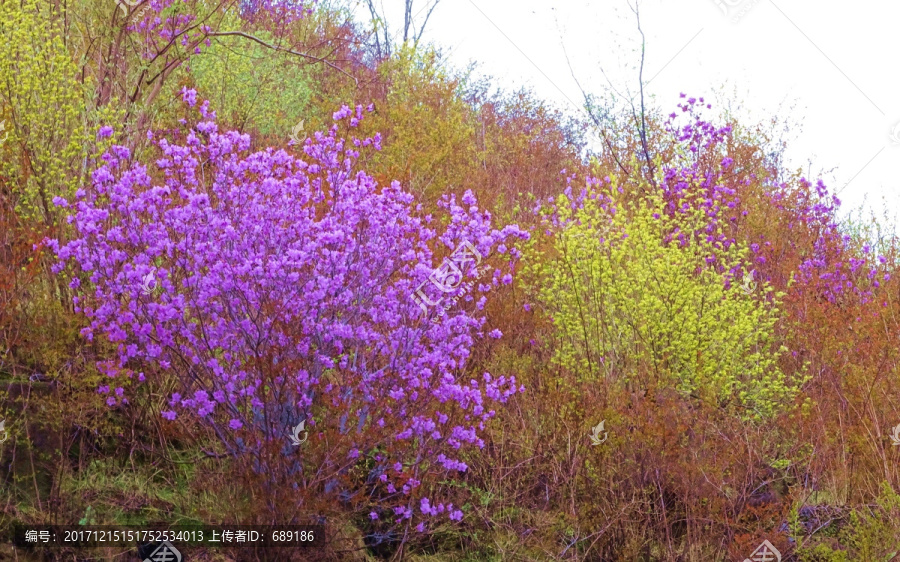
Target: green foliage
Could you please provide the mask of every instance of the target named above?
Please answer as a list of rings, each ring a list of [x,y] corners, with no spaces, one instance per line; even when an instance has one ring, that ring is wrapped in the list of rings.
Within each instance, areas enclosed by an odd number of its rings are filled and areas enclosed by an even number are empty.
[[[96,525],[96,518],[94,517],[93,510],[92,506],[88,505],[85,511],[84,517],[79,520],[78,524],[83,526],[86,525]]]
[[[850,560],[863,560],[875,562],[886,562],[894,559],[900,552],[898,544],[898,530],[900,523],[900,495],[886,482],[882,482],[880,493],[872,506],[865,506],[853,509],[840,526],[836,541],[820,536],[833,534],[821,529],[811,536],[806,536],[799,522],[796,509],[792,512],[791,523],[791,530],[798,543],[796,554],[802,562],[844,562]],[[836,523],[830,527],[839,527]]]
[[[583,205],[573,210],[570,200],[563,195],[556,203],[561,226],[553,237],[551,253],[533,250],[529,259],[535,296],[552,319],[559,341],[554,362],[578,374],[581,380],[604,380],[633,389],[673,388],[691,399],[717,407],[735,409],[742,419],[771,417],[779,406],[792,398],[797,389],[788,383],[778,366],[779,351],[774,344],[774,329],[779,317],[778,295],[764,282],[754,291],[746,291],[740,279],[732,279],[729,270],[738,270],[750,254],[746,246],[734,244],[727,249],[717,248],[703,236],[691,236],[691,243],[681,246],[671,234],[699,232],[706,224],[700,205],[695,205],[686,214],[666,215],[661,198],[653,195],[628,203],[613,184],[607,188],[590,188]],[[706,263],[710,256],[716,256],[716,265]]]
[[[811,549],[805,549],[801,552],[797,553],[798,557],[801,562],[847,562],[851,561],[846,552],[839,550],[834,550],[830,547],[824,544],[820,544]]]
[[[278,52],[246,38],[237,36],[215,37],[211,45],[191,60],[191,72],[201,99],[209,99],[212,107],[225,121],[242,130],[253,129],[264,135],[274,135],[286,142],[293,127],[304,118],[311,91],[306,73],[295,56]],[[255,36],[271,44],[275,41],[264,32],[259,32]],[[237,27],[236,21],[231,27]]]
[[[900,522],[900,494],[894,491],[887,482],[883,482],[881,492],[873,509],[862,508],[854,511],[851,515],[849,524],[842,534],[843,541],[856,555],[855,559],[861,560],[882,561],[893,560],[900,552],[900,547],[897,542]]]

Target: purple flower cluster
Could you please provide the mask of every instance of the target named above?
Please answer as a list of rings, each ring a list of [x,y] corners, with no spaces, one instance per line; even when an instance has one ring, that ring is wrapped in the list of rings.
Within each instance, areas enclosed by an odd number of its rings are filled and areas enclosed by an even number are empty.
[[[851,247],[849,235],[842,234],[835,214],[841,202],[835,195],[831,195],[822,180],[818,180],[813,192],[812,185],[806,178],[800,178],[801,189],[792,195],[799,198],[799,207],[788,227],[793,228],[800,225],[816,233],[812,254],[807,256],[800,265],[798,279],[807,287],[821,294],[830,302],[836,302],[850,296],[862,303],[868,302],[882,282],[890,279],[884,256],[870,258],[871,248],[864,244],[861,257]],[[772,198],[783,198],[789,193],[787,185],[782,184]]]
[[[741,195],[754,183],[766,183],[755,174],[739,170],[728,150],[731,126],[718,126],[703,118],[702,110],[712,106],[703,100],[681,94],[680,112],[671,113],[664,125],[673,146],[672,156],[660,166],[657,183],[665,204],[664,212],[673,217],[701,212],[705,218],[701,228],[685,231],[676,226],[666,240],[684,247],[698,240],[704,240],[714,252],[706,259],[709,266],[719,269],[726,268],[717,255],[719,250],[727,251],[738,239],[747,236],[741,229],[749,211]],[[840,202],[819,179],[815,186],[802,178],[797,186],[784,183],[763,185],[763,193],[771,207],[784,214],[789,229],[811,233],[814,240],[812,255],[802,256],[797,279],[806,289],[822,294],[829,302],[851,295],[865,303],[884,280],[889,279],[883,256],[872,260],[866,247],[860,256],[851,249],[848,238],[841,233],[836,214]],[[597,188],[610,183],[609,178],[587,177],[585,188],[574,194],[571,183],[574,178],[562,170],[566,183],[565,198],[537,201],[534,213],[544,213],[550,227],[560,227],[558,203],[563,200],[572,212],[582,206],[586,198],[598,199],[603,210],[614,211],[608,196]],[[772,242],[761,238],[750,243],[751,263],[729,267],[729,279],[740,279],[754,269],[768,282],[767,254],[771,255]],[[796,250],[800,250],[793,239],[784,242]]]
[[[142,57],[150,62],[162,58],[169,61],[173,45],[180,46],[188,57],[201,52],[201,45],[209,46],[215,30],[202,22],[211,20],[209,11],[211,7],[195,0],[143,0],[128,18],[125,28],[139,37],[142,45]],[[308,16],[312,13],[316,0],[242,0],[240,13],[244,19],[255,22],[274,32],[282,32],[290,23]]]
[[[720,157],[717,149],[728,137],[731,132],[731,126],[718,127],[703,119],[700,112],[705,100],[691,97],[677,107],[689,117],[689,123],[678,126],[678,113],[671,113],[665,126],[672,139],[685,150],[683,154],[661,167],[662,178],[659,183],[665,203],[665,211],[671,216],[690,213],[697,209],[701,210],[706,218],[706,225],[694,232],[673,232],[670,239],[683,246],[690,244],[693,239],[702,238],[714,248],[726,250],[735,243],[734,230],[739,218],[741,200],[738,194],[737,186],[733,185],[732,170],[735,161],[728,156]],[[716,256],[711,256],[708,261],[712,265],[716,263]],[[742,272],[734,270],[731,274],[738,275]]]
[[[359,123],[364,109],[342,108],[329,132],[318,132],[302,146],[303,158],[278,148],[249,153],[249,135],[220,131],[205,101],[197,123],[179,133],[155,139],[160,154],[151,167],[131,160],[128,148],[115,145],[103,158],[106,164],[94,172],[92,185],[79,191],[73,201],[55,200],[69,210],[76,237],[65,245],[50,241],[60,260],[57,271],[68,268],[78,292],[74,304],[91,322],[82,332],[89,339],[102,335],[117,346],[117,360],[103,368],[110,378],[129,377],[142,368],[148,377],[175,377],[179,384],[162,415],[170,421],[189,411],[212,426],[228,451],[235,455],[259,453],[266,443],[284,442],[292,426],[305,419],[310,433],[306,451],[320,471],[363,456],[374,461],[382,508],[397,506],[401,518],[442,514],[457,520],[462,512],[422,498],[425,478],[446,479],[468,467],[458,459],[461,448],[484,446],[480,434],[485,424],[518,388],[514,377],[463,377],[473,344],[484,334],[484,294],[494,285],[484,284],[436,322],[426,318],[411,296],[432,271],[437,259],[428,243],[437,240],[446,251],[467,240],[484,256],[507,254],[510,270],[518,254],[510,239],[528,237],[515,225],[493,230],[490,214],[479,210],[471,193],[441,202],[450,217],[441,236],[426,226],[433,218],[415,216],[412,197],[396,183],[382,187],[356,166],[359,146],[377,146],[378,139],[339,138],[339,125]],[[142,280],[153,274],[158,291],[142,292]],[[188,89],[181,93],[188,106],[196,104],[196,95]],[[126,401],[120,388],[110,394],[111,402]]]
[[[717,127],[702,118],[699,111],[704,103],[703,99],[689,98],[678,107],[689,116],[690,122],[679,127],[674,125],[678,113],[671,113],[667,127],[674,140],[685,148],[688,159],[677,158],[675,164],[663,167],[664,178],[661,184],[669,213],[690,212],[696,205],[704,210],[709,220],[703,232],[676,233],[675,238],[682,244],[687,244],[692,236],[704,236],[716,247],[727,248],[735,242],[740,219],[748,214],[739,195],[742,187],[759,180],[753,173],[739,180],[734,172],[734,160],[721,150],[731,131],[730,127]],[[822,294],[830,303],[852,294],[861,303],[867,302],[883,280],[890,279],[884,265],[886,260],[883,256],[872,262],[866,256],[871,249],[863,248],[863,256],[856,256],[849,243],[849,236],[842,234],[836,214],[841,202],[820,179],[815,185],[802,177],[797,186],[784,183],[763,186],[769,205],[787,214],[787,229],[810,232],[814,238],[812,255],[802,256],[797,279],[806,289]],[[766,249],[773,245],[769,240],[750,244],[754,267],[766,266]],[[747,273],[733,268],[731,275],[738,276]],[[785,241],[791,248],[797,249],[795,241],[790,239]]]

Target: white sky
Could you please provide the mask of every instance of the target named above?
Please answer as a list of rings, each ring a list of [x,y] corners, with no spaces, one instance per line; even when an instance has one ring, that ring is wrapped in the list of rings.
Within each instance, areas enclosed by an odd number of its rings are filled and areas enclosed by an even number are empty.
[[[755,122],[775,114],[796,122],[788,155],[792,167],[802,167],[813,178],[821,176],[842,200],[845,213],[866,201],[881,214],[885,206],[892,218],[900,211],[900,48],[897,33],[900,11],[899,0],[668,0],[641,1],[641,23],[646,38],[645,91],[665,113],[675,111],[679,93],[716,100],[737,102],[732,111]],[[598,94],[606,83],[600,68],[620,91],[636,91],[639,38],[635,18],[626,0],[441,0],[426,28],[424,39],[444,48],[453,63],[461,67],[473,60],[503,88],[527,86],[562,109],[576,111],[583,98],[566,61],[565,51],[581,85]],[[402,22],[401,0],[383,0],[393,28]],[[415,11],[425,5],[425,0],[416,0]],[[897,143],[890,138],[896,126]]]

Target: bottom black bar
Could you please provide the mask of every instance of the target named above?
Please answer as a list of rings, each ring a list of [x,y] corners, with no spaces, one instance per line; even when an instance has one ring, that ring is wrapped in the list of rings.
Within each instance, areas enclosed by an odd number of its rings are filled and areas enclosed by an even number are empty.
[[[324,525],[272,525],[266,526],[236,525],[122,526],[82,526],[78,525],[64,526],[14,525],[12,542],[15,546],[27,548],[32,547],[130,547],[145,543],[160,543],[164,541],[183,546],[226,547],[316,547],[326,545],[327,539]]]

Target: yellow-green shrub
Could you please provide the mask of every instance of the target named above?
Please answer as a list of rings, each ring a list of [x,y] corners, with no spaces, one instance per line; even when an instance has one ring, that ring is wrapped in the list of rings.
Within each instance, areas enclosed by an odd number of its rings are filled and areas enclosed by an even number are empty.
[[[263,135],[274,135],[286,143],[291,129],[304,118],[310,90],[303,63],[292,55],[278,52],[246,38],[237,36],[215,37],[210,46],[191,59],[191,72],[201,99],[208,99],[220,118],[231,126],[244,130],[252,129]],[[240,25],[235,16],[229,16],[223,24],[228,28],[236,28]],[[270,43],[276,43],[264,30],[253,34]]]
[[[0,96],[4,105],[2,115],[8,135],[2,149],[17,157],[2,159],[2,172],[9,180],[16,207],[20,214],[52,225],[54,214],[53,197],[72,193],[89,172],[84,164],[87,153],[87,143],[91,141],[86,120],[84,91],[77,79],[77,69],[65,46],[60,28],[51,15],[49,3],[34,0],[0,2]]]
[[[769,417],[796,393],[796,386],[788,383],[777,362],[781,350],[774,344],[774,329],[779,317],[779,297],[766,283],[747,283],[730,272],[740,271],[750,252],[744,245],[731,244],[727,249],[706,239],[708,221],[700,204],[691,205],[690,210],[667,215],[662,198],[656,194],[629,201],[619,192],[614,178],[606,188],[590,185],[582,205],[573,205],[569,197],[561,196],[555,206],[559,224],[546,251],[533,244],[528,259],[534,296],[556,326],[558,339],[554,360],[561,367],[576,373],[581,381],[602,380],[628,392],[674,389],[693,401],[732,410],[744,419]],[[687,244],[679,243],[677,233],[687,233]]]

